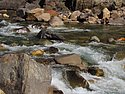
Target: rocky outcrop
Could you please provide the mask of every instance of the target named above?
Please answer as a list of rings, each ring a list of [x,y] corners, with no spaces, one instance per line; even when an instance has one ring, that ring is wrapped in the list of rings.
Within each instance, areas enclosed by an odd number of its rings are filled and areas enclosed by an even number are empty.
[[[0,57],[0,88],[7,94],[48,94],[48,92],[51,81],[50,67],[49,66],[45,66],[36,62],[30,58],[27,54],[7,54],[5,55]]]

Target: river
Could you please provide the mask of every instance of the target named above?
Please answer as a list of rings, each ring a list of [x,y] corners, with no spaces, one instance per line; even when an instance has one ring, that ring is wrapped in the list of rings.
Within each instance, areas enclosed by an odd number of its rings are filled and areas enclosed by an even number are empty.
[[[66,41],[64,42],[58,43],[56,42],[52,44],[47,42],[42,42],[34,38],[34,37],[40,30],[41,29],[31,27],[31,25],[27,25],[31,32],[25,33],[27,32],[22,31],[14,32],[13,29],[17,28],[17,29],[22,27],[25,26],[19,23],[10,23],[5,21],[1,21],[0,24],[0,43],[8,50],[2,51],[0,51],[0,55],[7,53],[18,52],[24,52],[28,54],[29,54],[29,52],[35,49],[44,49],[45,47],[52,46],[59,48],[59,52],[64,54],[71,53],[75,53],[80,55],[82,59],[87,60],[88,64],[97,66],[102,69],[103,69],[105,75],[104,77],[100,77],[94,76],[88,73],[80,72],[80,75],[84,77],[84,78],[88,80],[92,80],[96,81],[94,83],[90,83],[90,88],[94,90],[93,91],[89,91],[86,89],[81,87],[71,88],[67,85],[63,79],[62,74],[62,69],[54,68],[52,70],[52,80],[51,84],[53,85],[64,92],[64,94],[125,94],[125,57],[119,60],[120,59],[115,58],[115,56],[117,52],[121,52],[125,53],[125,44],[111,44],[107,42],[109,38],[113,38],[112,37],[116,39],[121,37],[125,37],[125,27],[123,26],[116,26],[96,25],[80,25],[82,24],[74,25],[68,25],[61,27],[48,27],[48,30],[55,32],[65,37]],[[87,40],[89,40],[91,36],[97,36],[100,38],[101,42],[91,42]]]

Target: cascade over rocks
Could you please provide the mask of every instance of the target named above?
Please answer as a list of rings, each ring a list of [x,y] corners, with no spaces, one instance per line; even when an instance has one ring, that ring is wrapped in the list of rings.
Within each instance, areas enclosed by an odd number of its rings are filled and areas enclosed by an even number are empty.
[[[43,65],[38,63],[30,58],[27,54],[6,54],[0,57],[0,88],[7,94],[48,94],[48,91],[50,86],[51,80],[51,76],[50,67],[48,66]]]
[[[79,74],[77,71],[73,70],[66,70],[63,72],[63,76],[65,80],[69,82],[70,86],[73,88],[77,87],[81,87],[89,89],[89,84],[86,79],[85,79],[80,75]]]

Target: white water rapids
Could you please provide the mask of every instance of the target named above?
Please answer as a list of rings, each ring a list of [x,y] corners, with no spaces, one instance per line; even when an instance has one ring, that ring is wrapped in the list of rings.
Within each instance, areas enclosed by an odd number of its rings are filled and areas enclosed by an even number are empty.
[[[106,77],[100,77],[94,76],[88,73],[83,73],[83,71],[80,75],[84,77],[85,79],[90,80],[94,80],[94,83],[90,83],[90,88],[94,90],[92,91],[88,91],[87,89],[80,87],[75,88],[73,89],[68,86],[63,79],[61,70],[53,69],[52,72],[52,82],[51,84],[60,90],[61,90],[65,93],[63,94],[125,94],[125,68],[122,66],[125,66],[125,59],[124,59],[120,61],[113,59],[110,61],[107,60],[107,55],[103,54],[105,53],[103,52],[98,51],[98,49],[91,49],[91,47],[87,46],[87,47],[76,45],[65,43],[55,43],[52,45],[45,45],[48,46],[52,46],[57,47],[60,49],[60,53],[74,53],[78,54],[83,58],[84,58],[89,62],[93,64],[97,64],[95,65],[99,67],[104,70],[105,76]],[[16,24],[12,24],[4,22],[0,22],[2,23],[6,23],[4,24],[8,26],[2,27],[0,29],[0,35],[8,36],[13,35],[14,37],[14,35],[11,31],[11,29],[15,28],[19,28],[21,27]],[[23,49],[43,49],[44,47],[39,46],[41,45],[28,46],[22,45],[24,46],[12,46],[4,44],[2,45],[11,51],[17,51]],[[31,26],[29,26],[29,27],[33,34],[33,32],[39,32],[39,30],[37,28],[36,30],[31,28]],[[63,26],[64,31],[67,32],[72,31],[72,29],[64,28]],[[58,29],[59,30],[61,28],[48,28],[51,29],[53,31]],[[78,29],[74,29],[74,30],[79,31]],[[90,30],[86,29],[89,31],[92,31]],[[23,37],[22,35],[21,37]],[[81,29],[80,30],[81,32]]]

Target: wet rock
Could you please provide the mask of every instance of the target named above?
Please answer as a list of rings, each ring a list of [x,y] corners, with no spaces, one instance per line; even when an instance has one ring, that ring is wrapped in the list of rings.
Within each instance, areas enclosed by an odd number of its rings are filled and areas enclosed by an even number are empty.
[[[58,90],[58,89],[52,86],[49,88],[49,90],[48,94],[64,94],[62,90]]]
[[[52,47],[49,47],[46,49],[45,50],[46,53],[51,53],[49,54],[56,53],[59,51],[58,48],[54,47],[50,46]]]
[[[108,41],[110,43],[115,43],[117,41],[113,38],[109,38]]]
[[[81,57],[79,55],[75,54],[67,54],[69,55],[64,55],[57,57],[55,57],[56,64],[57,63],[66,65],[70,65],[79,67],[81,69],[86,69],[86,67],[85,62],[82,62]]]
[[[44,50],[35,50],[30,53],[34,56],[42,56],[44,54]]]
[[[47,31],[45,30],[47,29],[44,29],[42,30],[38,33],[36,37],[40,39],[42,39],[55,40],[60,42],[64,41],[64,37],[51,32]]]
[[[88,67],[88,73],[89,73],[93,75],[104,77],[104,71],[98,67]]]
[[[80,16],[81,12],[79,11],[74,11],[71,15],[70,19],[73,21],[77,21],[77,17]]]
[[[3,91],[7,94],[48,94],[48,92],[51,82],[51,77],[50,68],[49,66],[45,66],[36,62],[27,55],[25,54],[7,54],[5,55],[0,57],[0,86]]]
[[[2,45],[4,44],[0,44],[0,51],[7,51],[9,49],[7,49]]]
[[[125,25],[125,21],[124,18],[123,18],[119,17],[121,18],[111,19],[110,17],[109,22],[108,24],[111,25]]]
[[[20,28],[12,30],[13,32],[18,33],[26,33],[31,32],[27,27],[24,27]]]
[[[17,22],[22,22],[26,20],[20,17],[14,17],[13,16],[12,21]]]
[[[68,81],[68,82],[72,88],[81,87],[89,89],[89,84],[87,80],[85,79],[80,75],[79,74],[77,71],[73,70],[66,70],[63,72],[63,76],[66,81]]]
[[[0,94],[5,94],[4,91],[0,89]]]
[[[114,59],[121,60],[125,59],[125,51],[119,51],[115,53],[114,58]]]
[[[100,39],[96,36],[92,36],[90,40],[90,41],[99,42],[100,42]]]
[[[55,88],[53,90],[53,94],[64,94],[62,90],[59,90]]]
[[[49,24],[52,26],[60,26],[64,25],[64,23],[59,17],[55,16],[50,20]]]

